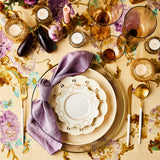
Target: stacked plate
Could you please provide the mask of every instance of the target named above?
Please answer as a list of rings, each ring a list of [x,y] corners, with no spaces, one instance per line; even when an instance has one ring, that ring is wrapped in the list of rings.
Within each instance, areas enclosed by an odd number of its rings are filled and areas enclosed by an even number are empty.
[[[94,141],[98,139],[104,135],[108,131],[112,125],[114,121],[117,109],[117,104],[116,97],[114,91],[112,87],[106,78],[105,78],[99,73],[89,68],[86,72],[78,76],[68,77],[64,79],[53,88],[52,95],[49,102],[54,109],[57,117],[57,123],[59,128],[62,132],[62,138],[64,143],[75,145],[81,145],[89,143]]]

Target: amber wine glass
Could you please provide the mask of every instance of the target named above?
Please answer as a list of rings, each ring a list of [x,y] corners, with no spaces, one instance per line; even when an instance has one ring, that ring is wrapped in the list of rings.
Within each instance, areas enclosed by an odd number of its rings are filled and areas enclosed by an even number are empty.
[[[122,14],[124,9],[122,0],[89,0],[88,9],[89,14],[93,21],[95,22],[91,28],[91,36],[94,38],[95,31],[98,30],[97,33],[103,31],[104,31],[105,28],[104,27],[108,28],[108,32],[110,32],[109,26],[117,21],[118,21]],[[103,35],[103,39],[98,39],[101,40],[102,40],[106,37],[104,36]],[[108,36],[110,35],[109,33]],[[97,36],[96,34],[95,36]]]

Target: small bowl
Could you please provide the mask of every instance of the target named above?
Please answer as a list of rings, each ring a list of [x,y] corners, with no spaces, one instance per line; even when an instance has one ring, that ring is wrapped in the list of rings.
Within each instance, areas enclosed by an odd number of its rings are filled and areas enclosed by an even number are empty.
[[[100,46],[100,54],[104,62],[107,62],[119,59],[119,58],[123,55],[125,47],[123,42],[121,38],[116,36],[111,35],[109,38],[105,38],[102,42]]]
[[[131,72],[132,77],[136,80],[139,81],[143,82],[146,81],[150,80],[154,75],[155,73],[155,68],[154,66],[149,59],[145,58],[139,58],[137,59],[132,62],[130,70]]]

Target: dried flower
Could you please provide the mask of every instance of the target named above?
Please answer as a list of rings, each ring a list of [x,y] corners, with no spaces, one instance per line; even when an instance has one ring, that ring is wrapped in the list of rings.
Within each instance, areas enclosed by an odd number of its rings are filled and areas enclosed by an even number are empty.
[[[50,38],[55,42],[59,41],[60,39],[64,37],[64,31],[62,26],[60,25],[52,25],[49,29],[48,33]]]

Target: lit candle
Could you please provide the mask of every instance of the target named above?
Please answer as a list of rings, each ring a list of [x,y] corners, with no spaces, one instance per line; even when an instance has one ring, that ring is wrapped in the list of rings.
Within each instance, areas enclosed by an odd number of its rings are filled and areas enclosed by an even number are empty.
[[[154,38],[149,41],[149,45],[150,49],[155,50],[156,50],[160,49],[160,41],[158,39]]]
[[[70,20],[70,9],[66,4],[63,9],[64,22],[65,24],[69,24]]]
[[[85,34],[83,32],[79,31],[74,31],[71,35],[69,41],[70,39],[70,43],[72,46],[77,48],[80,47],[85,44]]]
[[[9,32],[14,36],[16,36],[22,32],[21,28],[16,24],[14,24],[9,27]]]
[[[143,64],[138,64],[135,69],[135,71],[137,75],[141,76],[145,75],[147,71],[147,67]]]
[[[46,8],[43,8],[39,9],[37,13],[37,17],[42,20],[44,20],[48,18],[49,14],[48,10]]]

